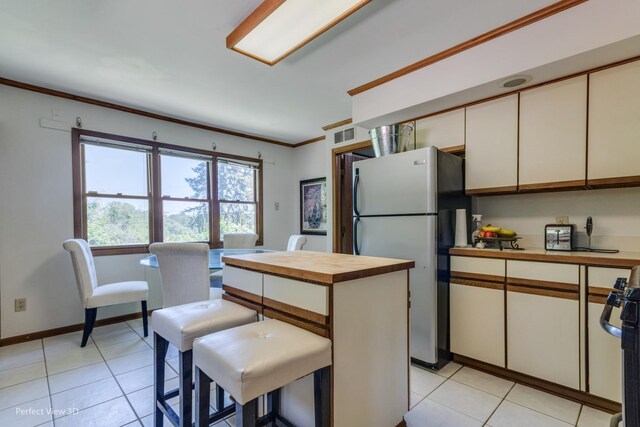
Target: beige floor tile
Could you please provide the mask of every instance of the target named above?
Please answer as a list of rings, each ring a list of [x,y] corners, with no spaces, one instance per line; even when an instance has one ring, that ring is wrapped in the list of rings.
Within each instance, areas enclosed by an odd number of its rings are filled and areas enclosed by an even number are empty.
[[[112,375],[105,362],[103,361],[98,363],[78,368],[48,376],[50,391],[52,395],[69,389],[112,377]]]
[[[9,346],[0,347],[0,371],[22,366],[28,365],[44,361],[44,355],[41,339],[12,345]]]
[[[143,340],[139,338],[110,345],[105,345],[97,344],[99,350],[105,360],[113,359],[119,357],[150,349],[150,346]]]
[[[123,342],[128,341],[135,340],[140,338],[132,329],[127,326],[127,330],[105,333],[101,335],[96,335],[92,334],[93,341],[99,346],[109,346]]]
[[[564,422],[557,419],[541,413],[505,400],[501,404],[488,421],[486,426],[495,427],[568,427],[573,425]]]
[[[450,362],[440,370],[433,372],[435,373],[446,378],[449,378],[460,369],[463,367],[459,364],[454,362]]]
[[[14,368],[4,371],[0,371],[0,389],[22,383],[46,377],[45,362],[39,362],[34,364]]]
[[[514,385],[514,382],[505,380],[501,378],[467,367],[463,367],[450,378],[455,381],[489,393],[499,397],[504,398]]]
[[[427,398],[422,401],[408,412],[404,417],[408,427],[478,427],[483,426],[481,422],[431,400]]]
[[[412,408],[424,399],[426,397],[412,391],[411,393],[410,391],[410,408]]]
[[[124,373],[116,376],[116,379],[122,388],[125,394],[128,394],[133,392],[153,385],[154,381],[154,365],[150,365],[145,367]],[[165,380],[176,378],[178,376],[169,365],[165,364]]]
[[[49,396],[34,400],[0,411],[0,422],[2,426],[21,427],[30,427],[40,425],[48,422],[52,420],[52,416],[49,411],[51,407]]]
[[[121,322],[115,324],[107,325],[94,328],[92,332],[92,337],[101,336],[105,336],[125,332],[129,332],[132,330],[126,322]]]
[[[126,322],[128,326],[134,330],[140,337],[144,337],[144,332],[142,319],[134,319],[136,320],[131,320]],[[148,319],[148,336],[151,337],[153,336],[153,331],[151,323],[151,316],[149,316]]]
[[[583,406],[581,411],[577,425],[579,427],[609,427],[612,414],[607,413],[587,406]]]
[[[128,394],[127,397],[137,416],[142,419],[143,418],[153,414],[155,406],[154,405],[154,393],[153,386],[136,391],[132,393]]]
[[[90,407],[73,414],[58,418],[55,421],[56,427],[74,427],[81,426],[104,427],[117,427],[137,421],[137,417],[124,396],[122,396]]]
[[[114,377],[105,379],[58,393],[51,396],[53,409],[64,410],[70,408],[74,410],[82,410],[101,403],[114,399],[123,395],[123,394]]]
[[[153,364],[153,350],[149,348],[149,349],[109,360],[106,361],[115,376],[117,375],[151,365]]]
[[[49,396],[49,391],[46,377],[0,389],[0,410],[2,410],[16,406],[20,404],[44,397]]]
[[[418,367],[412,366],[410,368],[410,390],[420,395],[425,396],[429,395],[434,390],[443,383],[447,379],[443,377]]]
[[[516,384],[506,397],[507,400],[548,415],[574,425],[577,422],[581,407],[580,404],[554,395],[519,384]]]
[[[103,358],[99,352],[95,345],[82,348],[78,345],[63,351],[57,351],[53,353],[45,347],[45,358],[48,374],[52,375],[66,371],[98,363],[103,361]]]
[[[493,395],[451,380],[448,380],[427,397],[427,398],[473,418],[484,423],[487,420],[500,403],[501,399]]]

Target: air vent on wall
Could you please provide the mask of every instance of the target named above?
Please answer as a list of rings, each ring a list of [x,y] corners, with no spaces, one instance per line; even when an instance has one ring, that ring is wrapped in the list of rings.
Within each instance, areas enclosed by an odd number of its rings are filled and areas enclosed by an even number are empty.
[[[353,128],[348,128],[334,133],[334,143],[336,144],[352,140],[355,138],[355,128],[351,127]]]

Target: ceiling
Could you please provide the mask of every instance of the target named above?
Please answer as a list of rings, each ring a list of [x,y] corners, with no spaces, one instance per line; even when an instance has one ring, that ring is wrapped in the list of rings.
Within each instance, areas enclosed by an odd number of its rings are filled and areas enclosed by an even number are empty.
[[[262,0],[192,0],[185,2],[162,0],[29,0],[0,0],[0,77],[73,93],[190,121],[290,143],[296,143],[322,135],[322,126],[351,117],[351,100],[347,91],[382,76],[556,2],[551,0],[374,0],[349,18],[272,67],[226,49],[225,38]]]

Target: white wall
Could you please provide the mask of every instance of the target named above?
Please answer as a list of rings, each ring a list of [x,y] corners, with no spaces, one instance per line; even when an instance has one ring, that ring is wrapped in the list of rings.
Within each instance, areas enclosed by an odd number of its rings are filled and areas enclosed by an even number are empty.
[[[555,223],[555,217],[569,215],[569,222],[576,225],[578,244],[585,246],[587,241],[584,228],[588,215],[593,218],[594,225],[592,237],[592,247],[615,249],[626,251],[640,251],[640,188],[624,188],[552,193],[511,195],[474,198],[474,213],[483,214],[483,225],[491,224],[516,231],[523,237],[522,246],[526,248],[540,248],[544,246],[544,225]]]
[[[264,159],[264,248],[285,249],[288,236],[294,232],[291,214],[298,206],[297,193],[291,190],[292,174],[290,168],[295,150],[278,146],[207,131],[0,85],[0,337],[5,338],[83,322],[83,311],[79,300],[69,256],[62,248],[62,241],[73,236],[71,153],[71,135],[69,131],[77,116],[81,117],[85,129],[147,139],[156,131],[161,142],[208,149],[214,141],[219,152],[255,157],[260,150]],[[96,257],[99,281],[144,280],[146,272],[137,262],[145,255]],[[99,319],[135,311],[137,306],[99,309]],[[66,131],[40,127],[40,118],[59,121],[66,125]],[[27,312],[14,313],[13,299],[27,297]],[[276,200],[281,205],[278,212],[273,208]],[[309,177],[323,175],[310,170]]]
[[[300,234],[300,181],[310,179],[323,177],[327,177],[328,217],[328,221],[332,220],[330,199],[331,195],[330,179],[331,169],[327,170],[326,165],[329,161],[330,152],[325,149],[325,141],[323,140],[294,149],[291,167],[292,177],[291,190],[294,195],[294,203],[291,234]],[[330,245],[326,242],[331,242],[331,235],[329,230],[326,236],[310,235],[305,235],[307,242],[302,250],[321,251],[331,251]]]

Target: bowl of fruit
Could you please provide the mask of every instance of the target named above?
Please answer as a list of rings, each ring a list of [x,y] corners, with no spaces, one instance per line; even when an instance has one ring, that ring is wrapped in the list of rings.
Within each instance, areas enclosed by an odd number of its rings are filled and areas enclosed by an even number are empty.
[[[495,246],[501,250],[507,245],[508,248],[513,249],[520,249],[517,242],[520,238],[515,231],[495,226],[490,224],[486,226],[483,226],[474,236],[477,241],[476,247]]]

